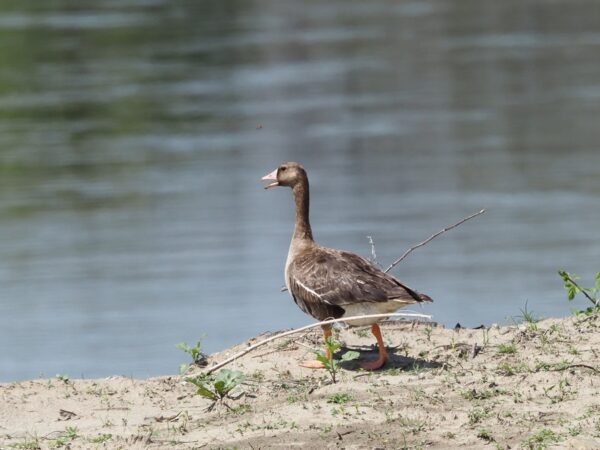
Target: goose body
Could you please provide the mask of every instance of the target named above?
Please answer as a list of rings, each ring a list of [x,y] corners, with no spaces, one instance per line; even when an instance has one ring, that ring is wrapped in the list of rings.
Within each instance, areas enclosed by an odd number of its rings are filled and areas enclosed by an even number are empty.
[[[285,273],[286,285],[295,302],[304,312],[321,321],[330,318],[340,318],[360,315],[392,313],[407,305],[429,300],[428,298],[409,288],[393,277],[383,272],[362,257],[351,253],[323,247],[316,244],[302,246],[299,252],[291,243]],[[350,325],[357,326],[371,325],[382,319],[371,318],[369,319],[357,319],[346,322]]]
[[[288,186],[292,188],[296,207],[296,216],[294,232],[290,245],[285,267],[285,283],[293,299],[302,311],[321,321],[332,318],[342,318],[360,315],[392,313],[405,306],[426,301],[432,301],[431,298],[410,288],[392,276],[382,271],[364,258],[352,253],[320,246],[313,239],[309,218],[309,187],[307,173],[299,163],[290,162],[281,165],[278,169],[265,176],[262,180],[273,181],[265,187]],[[378,341],[380,353],[379,360],[365,368],[377,369],[385,363],[387,357],[377,322],[382,319],[356,319],[346,322],[352,326],[372,325],[372,330]],[[330,335],[330,327],[324,327],[325,336]],[[307,367],[319,366],[314,364]]]

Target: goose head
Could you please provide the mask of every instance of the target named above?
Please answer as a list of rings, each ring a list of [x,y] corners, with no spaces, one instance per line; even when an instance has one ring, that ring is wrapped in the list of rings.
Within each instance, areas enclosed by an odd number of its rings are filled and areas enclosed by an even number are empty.
[[[296,162],[288,162],[281,165],[276,169],[262,178],[263,181],[272,181],[264,187],[266,189],[279,186],[287,186],[293,189],[298,184],[307,181],[307,176],[303,166]]]

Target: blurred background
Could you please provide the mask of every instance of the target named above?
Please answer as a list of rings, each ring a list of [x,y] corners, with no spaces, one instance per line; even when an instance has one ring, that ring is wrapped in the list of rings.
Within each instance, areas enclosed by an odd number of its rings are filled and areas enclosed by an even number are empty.
[[[189,358],[174,346],[203,338],[203,350],[211,353],[261,333],[312,323],[280,289],[293,220],[293,205],[289,189],[263,190],[260,177],[289,159],[304,163],[311,181],[311,220],[318,243],[370,256],[367,234],[373,237],[379,262],[385,266],[414,244],[471,213],[487,207],[487,213],[446,234],[411,255],[392,272],[409,285],[432,296],[436,303],[417,310],[448,326],[511,323],[524,307],[542,317],[566,316],[585,302],[568,302],[557,271],[560,267],[581,275],[583,285],[591,285],[600,260],[598,225],[600,221],[600,3],[592,0],[401,0],[220,0],[215,2],[172,0],[2,0],[0,10],[0,382],[49,376],[99,377],[117,374],[139,377],[175,373]]]

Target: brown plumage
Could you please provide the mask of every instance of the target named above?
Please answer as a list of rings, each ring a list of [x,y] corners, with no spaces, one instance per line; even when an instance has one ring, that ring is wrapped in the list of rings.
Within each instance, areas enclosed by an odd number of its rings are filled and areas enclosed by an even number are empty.
[[[351,253],[323,247],[314,242],[309,220],[309,184],[306,172],[300,164],[291,162],[280,165],[278,169],[265,176],[263,180],[273,181],[265,187],[288,186],[292,189],[296,206],[295,228],[288,254],[285,270],[286,285],[296,304],[306,313],[319,320],[348,317],[364,314],[380,314],[391,313],[407,305],[431,300],[431,298],[408,287],[392,276],[385,273],[363,258]],[[368,369],[377,369],[385,363],[387,357],[377,322],[382,319],[362,319],[349,321],[350,325],[372,325],[372,331],[377,338],[380,350],[380,356],[377,362],[363,365]],[[315,367],[321,366],[315,362],[309,362],[304,366]],[[325,336],[330,335],[330,327],[324,327]]]
[[[344,317],[345,307],[361,303],[378,303],[395,302],[400,307],[410,304],[429,300],[429,298],[412,290],[393,277],[383,272],[366,260],[352,253],[321,247],[315,244],[313,247],[295,255],[287,268],[287,283],[294,300],[303,311],[319,320]]]

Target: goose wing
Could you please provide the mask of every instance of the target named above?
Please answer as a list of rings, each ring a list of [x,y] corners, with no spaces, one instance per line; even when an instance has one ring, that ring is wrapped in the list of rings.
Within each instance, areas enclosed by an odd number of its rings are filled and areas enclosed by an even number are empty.
[[[320,319],[327,317],[341,317],[345,305],[369,302],[383,302],[396,301],[407,304],[425,301],[431,301],[428,297],[411,289],[390,275],[383,272],[363,258],[352,253],[319,247],[303,254],[297,255],[291,263],[288,272],[288,281],[290,290],[296,302],[302,310]],[[323,318],[323,312],[328,314]]]

